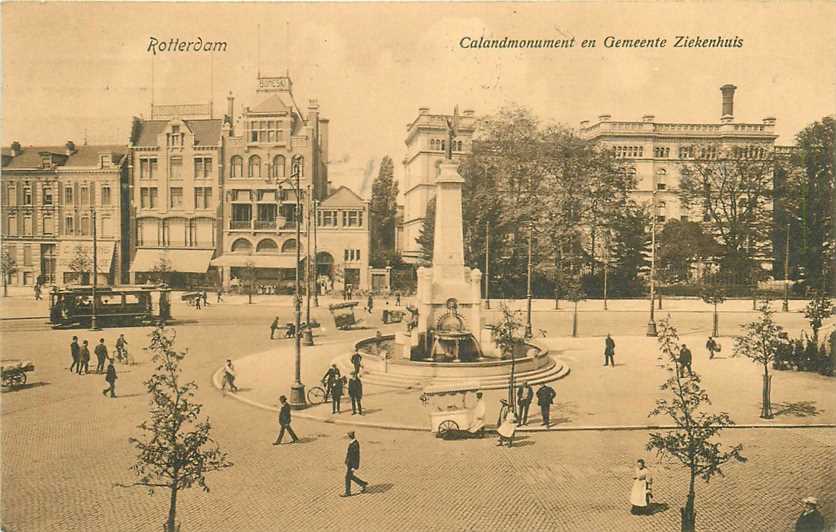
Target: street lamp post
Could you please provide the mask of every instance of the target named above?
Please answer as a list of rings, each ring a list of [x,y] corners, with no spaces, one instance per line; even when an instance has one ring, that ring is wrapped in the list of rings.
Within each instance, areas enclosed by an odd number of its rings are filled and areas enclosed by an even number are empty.
[[[318,251],[317,242],[318,212],[319,200],[314,199],[313,203],[314,207],[313,220],[314,218],[314,262],[313,266],[314,270],[314,306],[318,308],[319,304],[318,294],[319,290],[319,285],[318,280],[319,276],[318,269]]]
[[[790,225],[788,222],[786,231],[785,244],[784,271],[784,298],[782,306],[782,312],[789,312],[788,297],[789,299],[789,249],[790,229]]]
[[[306,242],[306,299],[306,326],[304,330],[304,345],[309,346],[314,345],[311,324],[311,316],[310,312],[311,302],[311,256],[310,252],[311,248],[311,208],[312,204],[311,199],[311,186],[307,184],[306,191],[306,209],[307,213]]]
[[[490,249],[490,221],[486,219],[485,238],[485,291],[486,309],[490,309],[489,285],[490,275],[489,257]]]
[[[529,339],[533,337],[532,330],[532,249],[533,227],[529,222],[528,241],[527,274],[527,314],[525,332],[525,338]]]
[[[654,317],[655,280],[656,236],[656,218],[657,214],[656,207],[656,190],[655,187],[652,193],[652,224],[651,257],[650,280],[650,315],[647,327],[647,336],[653,337],[657,336],[657,332],[656,323]]]
[[[97,299],[96,295],[97,285],[97,231],[96,224],[97,215],[95,207],[91,207],[92,236],[93,246],[93,264],[92,287],[92,303],[91,308],[92,312],[91,321],[91,330],[98,330],[97,321]]]

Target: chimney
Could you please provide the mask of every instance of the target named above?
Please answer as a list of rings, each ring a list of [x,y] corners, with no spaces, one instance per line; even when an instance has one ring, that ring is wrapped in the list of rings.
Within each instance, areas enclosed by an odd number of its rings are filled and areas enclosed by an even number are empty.
[[[66,149],[66,155],[69,156],[75,153],[76,151],[76,147],[72,140],[68,140],[65,145]]]
[[[429,107],[419,107],[418,111],[419,113],[419,115],[424,115],[429,113],[430,109]]]
[[[645,115],[642,117],[642,121],[646,123],[650,123],[654,122],[655,118],[655,116],[653,115],[647,114],[649,115]]]
[[[727,121],[731,121],[734,115],[733,110],[734,98],[734,94],[737,87],[730,84],[726,84],[720,88],[722,95],[722,109],[721,120],[729,117]]]
[[[589,120],[584,120],[580,122],[580,127],[583,128],[587,128],[589,125]]]
[[[474,116],[474,110],[472,109],[465,109],[463,112],[463,116],[469,118]]]
[[[227,105],[228,103],[227,112],[227,119],[231,126],[233,122],[234,118],[234,98],[231,91],[230,91],[227,97]]]
[[[13,141],[15,142],[12,142],[10,147],[11,149],[11,153],[12,157],[16,157],[20,155],[22,153],[21,144],[17,141]]]
[[[599,122],[608,122],[612,118],[610,114],[601,114],[603,115],[599,115],[598,120],[599,118]]]

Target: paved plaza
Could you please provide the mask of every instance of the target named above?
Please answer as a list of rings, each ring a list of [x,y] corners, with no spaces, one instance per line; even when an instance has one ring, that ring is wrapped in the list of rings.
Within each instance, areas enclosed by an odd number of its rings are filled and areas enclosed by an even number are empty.
[[[273,316],[291,322],[290,298],[257,297],[253,305],[234,295],[224,302],[199,311],[175,302],[177,346],[189,349],[183,373],[201,386],[197,396],[212,422],[214,435],[235,466],[207,477],[211,492],[184,491],[177,504],[184,530],[471,530],[662,531],[679,530],[679,506],[684,503],[688,480],[680,467],[660,462],[644,449],[648,430],[564,430],[572,428],[657,424],[645,417],[668,371],[656,366],[655,340],[640,336],[647,318],[645,301],[613,301],[605,314],[595,300],[581,303],[579,338],[570,338],[571,316],[563,303],[556,313],[550,300],[535,303],[534,328],[548,331],[538,339],[572,371],[557,383],[556,431],[522,433],[512,449],[496,447],[494,438],[441,441],[425,431],[355,427],[364,452],[359,476],[370,482],[369,493],[341,499],[347,425],[295,417],[293,425],[302,443],[275,447],[276,414],[217,391],[212,380],[227,357],[239,367],[240,396],[271,407],[279,393],[288,393],[293,353],[291,340],[270,340],[268,326]],[[142,382],[153,369],[141,348],[147,341],[148,328],[52,331],[44,322],[46,303],[33,303],[28,293],[0,300],[2,318],[0,322],[3,360],[30,359],[37,366],[27,387],[2,393],[2,506],[2,530],[159,530],[165,517],[168,497],[114,486],[132,481],[133,450],[127,441],[147,414],[147,400]],[[697,486],[697,526],[702,531],[790,531],[806,495],[817,495],[828,524],[836,520],[836,476],[833,468],[835,428],[802,428],[743,428],[724,431],[724,443],[742,443],[749,463],[727,466],[727,476]],[[732,301],[721,307],[722,357],[709,362],[703,348],[712,315],[702,302],[666,300],[660,318],[668,313],[695,354],[694,369],[700,372],[717,410],[728,410],[739,424],[834,425],[834,380],[808,373],[774,372],[775,420],[759,420],[759,369],[747,360],[727,358],[739,323],[752,319],[751,301]],[[73,333],[92,341],[103,336],[111,347],[119,332],[125,332],[138,365],[119,367],[118,400],[103,398],[104,376],[70,374],[68,345]],[[381,325],[378,313],[364,316],[364,330],[335,331],[324,300],[314,314],[324,324],[315,348],[302,348],[303,382],[316,385],[329,362],[362,338],[396,330],[400,325]],[[427,422],[415,392],[369,388],[363,422],[420,426]],[[635,459],[646,457],[654,476],[655,515],[630,516],[628,498]],[[616,368],[602,368],[603,336],[609,331],[616,340]],[[795,336],[806,323],[798,312],[775,316]],[[489,394],[488,422],[496,417],[495,397]],[[331,417],[313,408],[304,415]]]

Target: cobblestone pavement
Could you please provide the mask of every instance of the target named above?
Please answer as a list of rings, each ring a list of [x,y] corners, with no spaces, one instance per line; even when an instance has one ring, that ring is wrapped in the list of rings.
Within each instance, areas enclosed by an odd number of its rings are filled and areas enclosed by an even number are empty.
[[[424,433],[358,429],[363,451],[361,477],[371,482],[369,493],[345,499],[337,497],[342,488],[345,427],[296,419],[293,426],[303,441],[296,445],[270,446],[275,434],[275,415],[225,397],[211,387],[210,378],[223,360],[274,348],[266,333],[265,309],[256,305],[221,305],[200,312],[176,307],[178,346],[191,348],[183,370],[201,386],[198,396],[212,420],[217,440],[230,454],[234,467],[209,476],[210,493],[191,490],[180,496],[178,516],[187,530],[479,530],[565,530],[570,531],[675,530],[688,482],[680,468],[649,461],[655,473],[654,491],[661,511],[650,517],[630,516],[628,501],[634,459],[645,455],[646,432],[524,434],[512,449],[496,447],[493,438],[444,442]],[[102,398],[103,377],[70,375],[67,345],[74,331],[55,331],[33,324],[26,328],[2,327],[2,358],[29,358],[37,364],[32,386],[0,395],[2,478],[0,522],[7,531],[122,530],[159,530],[168,504],[164,493],[150,498],[143,490],[114,487],[114,483],[132,481],[129,467],[135,455],[127,442],[145,416],[147,406],[142,381],[152,370],[140,349],[147,329],[125,328],[132,352],[144,363],[119,369],[118,400]],[[802,496],[817,495],[829,524],[836,518],[833,462],[836,431],[824,429],[729,430],[725,436],[730,443],[743,442],[750,463],[730,466],[726,478],[698,485],[697,505],[700,530],[788,531],[799,511]],[[111,346],[119,331],[74,332],[84,338],[105,337]]]

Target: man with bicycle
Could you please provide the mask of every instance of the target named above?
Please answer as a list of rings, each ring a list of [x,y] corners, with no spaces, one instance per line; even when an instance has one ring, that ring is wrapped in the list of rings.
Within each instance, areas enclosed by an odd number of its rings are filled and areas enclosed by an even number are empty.
[[[128,354],[126,346],[128,343],[124,336],[124,334],[120,334],[115,344],[117,357],[121,361],[127,361]]]

